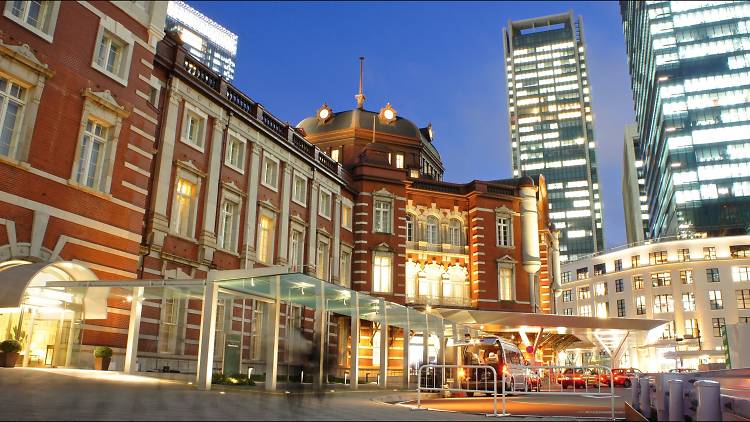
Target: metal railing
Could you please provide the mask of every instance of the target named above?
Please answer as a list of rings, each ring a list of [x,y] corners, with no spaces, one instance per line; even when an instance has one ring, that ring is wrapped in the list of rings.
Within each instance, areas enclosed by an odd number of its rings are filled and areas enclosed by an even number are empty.
[[[493,399],[493,416],[499,416],[497,410],[497,398],[498,394],[497,383],[498,379],[496,370],[493,366],[479,365],[449,365],[427,364],[420,367],[418,371],[417,408],[421,408],[421,391],[428,391],[439,392],[448,391],[455,392],[492,394]],[[462,379],[471,381],[462,382]]]

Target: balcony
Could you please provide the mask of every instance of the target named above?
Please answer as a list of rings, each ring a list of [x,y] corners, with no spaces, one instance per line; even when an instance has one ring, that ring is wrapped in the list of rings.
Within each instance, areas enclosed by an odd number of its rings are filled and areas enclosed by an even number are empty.
[[[435,244],[422,241],[407,241],[406,246],[407,250],[411,250],[430,253],[431,252],[435,254],[443,255],[447,254],[454,255],[469,255],[469,247],[450,244]]]
[[[472,306],[472,300],[468,297],[452,297],[442,296],[420,295],[407,295],[406,302],[408,304],[412,304],[436,306],[447,306],[470,307]]]

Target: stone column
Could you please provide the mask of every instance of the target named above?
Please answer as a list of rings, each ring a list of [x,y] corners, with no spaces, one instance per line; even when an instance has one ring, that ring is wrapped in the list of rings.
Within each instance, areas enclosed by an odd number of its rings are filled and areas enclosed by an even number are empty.
[[[207,188],[203,210],[203,226],[199,239],[201,252],[200,253],[201,260],[205,263],[211,263],[213,260],[213,254],[216,248],[216,216],[217,210],[220,206],[219,197],[220,177],[222,162],[223,141],[225,130],[228,124],[228,120],[222,116],[215,118],[212,132],[208,173],[205,182],[206,190]]]
[[[331,275],[332,273],[332,280],[338,284],[340,275],[340,243],[341,221],[341,195],[335,195],[333,218],[333,229],[332,262]]]
[[[307,264],[305,268],[305,274],[312,275],[314,276],[316,272],[317,242],[317,226],[318,210],[319,182],[313,180],[311,188],[311,195],[309,203],[309,221],[308,244]]]
[[[167,209],[172,185],[171,180],[174,156],[175,143],[180,130],[177,126],[179,111],[179,104],[182,98],[176,91],[180,80],[173,78],[168,93],[168,100],[163,135],[156,155],[153,159],[157,160],[154,177],[157,182],[153,192],[154,198],[154,213],[152,217],[153,233],[153,244],[159,248],[163,246],[164,240],[169,229],[169,221],[167,215]]]
[[[281,189],[282,195],[282,203],[279,240],[278,255],[276,260],[277,264],[286,264],[288,260],[289,220],[291,196],[292,194],[292,183],[291,181],[292,171],[288,162],[284,166],[284,172]]]
[[[259,144],[255,143],[252,149],[251,164],[249,170],[250,175],[248,186],[248,195],[246,207],[245,227],[244,268],[252,268],[255,257],[255,241],[257,210],[257,203],[259,176],[260,170],[260,157],[262,149]]]

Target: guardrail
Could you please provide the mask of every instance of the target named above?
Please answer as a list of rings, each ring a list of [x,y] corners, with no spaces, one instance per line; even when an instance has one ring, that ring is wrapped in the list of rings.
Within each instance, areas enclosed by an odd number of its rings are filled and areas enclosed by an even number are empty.
[[[493,398],[493,416],[499,416],[497,410],[497,397],[498,393],[497,384],[497,372],[494,367],[485,365],[447,365],[427,364],[420,367],[418,372],[417,403],[417,408],[421,408],[421,391],[448,391],[455,392],[491,394]],[[462,378],[473,380],[472,382],[466,382],[466,388],[463,388]],[[506,415],[504,409],[502,415]]]

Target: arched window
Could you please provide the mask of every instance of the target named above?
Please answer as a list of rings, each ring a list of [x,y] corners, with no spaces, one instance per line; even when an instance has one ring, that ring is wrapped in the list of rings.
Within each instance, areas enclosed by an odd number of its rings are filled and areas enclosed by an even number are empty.
[[[460,220],[456,219],[451,219],[449,225],[449,239],[451,244],[457,246],[461,246],[462,242],[462,238],[461,234],[462,230],[462,224]]]
[[[406,219],[406,239],[408,242],[412,242],[415,240],[414,237],[414,216],[411,214],[407,214]]]
[[[428,243],[433,244],[437,244],[439,241],[438,231],[438,227],[439,223],[437,218],[433,216],[427,217],[427,231],[426,235],[427,239],[426,239]]]

